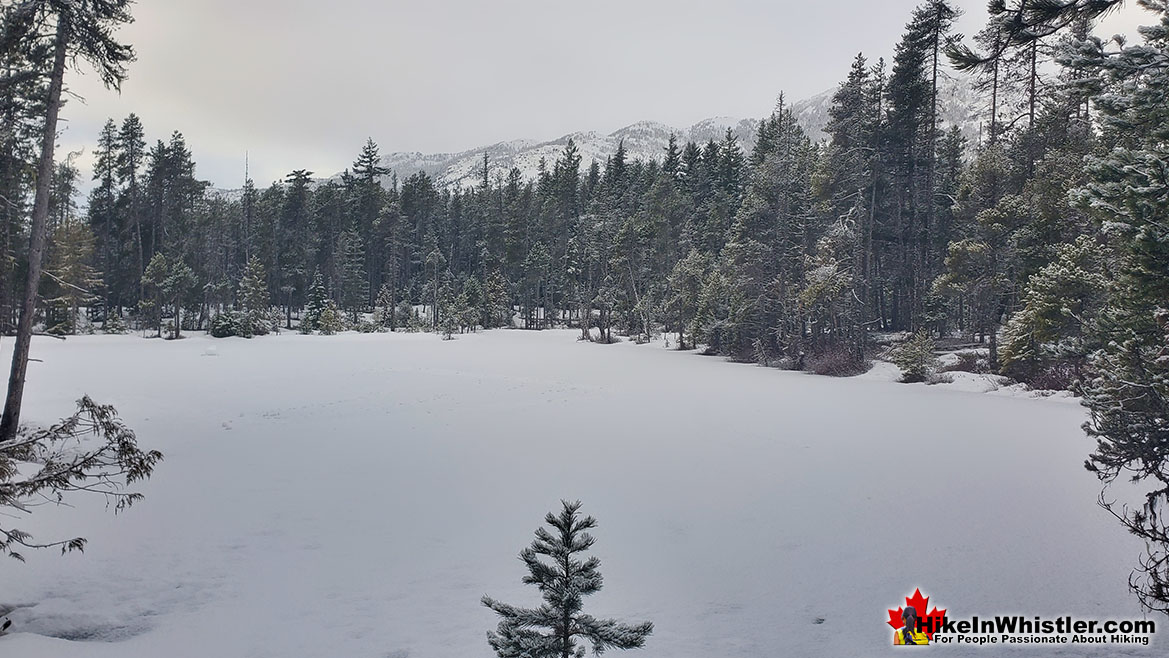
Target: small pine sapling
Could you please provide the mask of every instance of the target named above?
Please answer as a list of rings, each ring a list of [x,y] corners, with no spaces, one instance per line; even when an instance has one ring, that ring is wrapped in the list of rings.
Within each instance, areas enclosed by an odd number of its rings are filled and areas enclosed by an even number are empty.
[[[629,649],[642,647],[654,628],[652,622],[629,625],[610,619],[600,620],[582,612],[582,597],[598,592],[602,586],[602,577],[598,570],[600,563],[597,557],[577,558],[594,544],[595,538],[586,531],[596,527],[596,519],[578,514],[582,503],[562,501],[563,507],[559,515],[548,513],[545,520],[552,530],[540,527],[531,546],[519,554],[529,572],[522,582],[537,585],[545,601],[540,607],[532,609],[515,607],[484,596],[481,602],[502,617],[496,632],[487,632],[488,642],[500,658],[583,658],[586,652],[585,644],[577,645],[577,638],[587,641],[597,656],[610,648]]]
[[[935,354],[936,347],[934,342],[927,332],[921,331],[892,351],[891,360],[903,372],[902,381],[907,383],[927,381],[939,368],[940,364]]]

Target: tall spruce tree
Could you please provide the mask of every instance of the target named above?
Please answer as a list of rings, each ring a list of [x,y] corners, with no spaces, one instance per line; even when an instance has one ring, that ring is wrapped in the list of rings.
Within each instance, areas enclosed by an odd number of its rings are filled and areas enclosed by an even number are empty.
[[[382,166],[377,144],[369,137],[353,165],[352,174],[347,183],[351,206],[352,227],[356,229],[365,247],[361,269],[367,278],[363,286],[367,298],[361,302],[362,307],[372,305],[374,301],[372,297],[380,287],[384,264],[384,255],[379,247],[375,230],[377,222],[386,201],[385,191],[380,180],[391,171]]]
[[[100,133],[94,154],[93,179],[96,185],[89,195],[89,222],[96,237],[98,258],[105,277],[103,304],[103,314],[109,314],[111,306],[118,305],[110,295],[121,289],[118,273],[114,269],[114,264],[120,260],[121,229],[117,204],[117,173],[118,129],[113,119],[108,119]]]
[[[942,57],[950,37],[950,32],[959,13],[947,0],[930,0],[915,10],[898,45],[888,86],[889,110],[886,135],[894,183],[896,261],[900,264],[892,289],[892,324],[899,329],[915,329],[921,320],[928,283],[940,269],[941,254],[933,253],[929,246],[936,243],[936,176],[939,109],[938,84],[941,74]]]
[[[138,287],[132,299],[136,302],[144,297],[145,293],[140,281],[149,259],[144,240],[144,218],[145,206],[144,183],[142,176],[146,161],[145,129],[139,117],[132,113],[123,120],[118,132],[116,166],[118,183],[122,190],[118,200],[118,212],[122,216],[125,229],[130,232],[131,250],[135,266],[132,272],[131,283],[137,283]]]

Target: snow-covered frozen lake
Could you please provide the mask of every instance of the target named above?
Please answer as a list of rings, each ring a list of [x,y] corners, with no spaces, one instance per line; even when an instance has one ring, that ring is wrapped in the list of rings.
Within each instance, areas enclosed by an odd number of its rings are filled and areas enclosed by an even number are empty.
[[[11,614],[17,633],[0,639],[0,656],[11,657],[250,657],[491,658],[485,635],[497,620],[478,600],[485,594],[522,606],[540,602],[516,555],[560,499],[580,499],[599,523],[594,554],[601,558],[606,589],[586,601],[585,612],[657,625],[639,658],[886,655],[893,652],[887,614],[918,587],[952,615],[1016,614],[1092,618],[1142,617],[1125,583],[1142,549],[1095,503],[1100,486],[1081,465],[1094,444],[1078,429],[1086,412],[1072,402],[1004,397],[868,379],[839,380],[771,370],[647,346],[578,344],[574,332],[495,331],[444,342],[431,335],[272,336],[249,341],[196,336],[177,342],[106,336],[34,341],[24,419],[46,423],[69,413],[82,393],[116,405],[143,445],[166,453],[140,505],[115,518],[98,499],[70,508],[43,508],[16,524],[43,540],[81,534],[91,541],[85,554],[30,553],[28,564],[0,560],[0,603],[37,604]],[[1107,647],[1108,655],[1163,655],[1165,644],[1144,648]],[[1101,655],[1101,650],[1064,647],[1062,655]],[[947,651],[954,655],[997,655],[986,649]],[[11,341],[5,338],[0,354],[7,365]]]

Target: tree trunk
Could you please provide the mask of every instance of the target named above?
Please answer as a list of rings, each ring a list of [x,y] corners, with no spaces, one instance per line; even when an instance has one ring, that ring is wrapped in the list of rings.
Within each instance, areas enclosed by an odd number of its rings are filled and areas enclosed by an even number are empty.
[[[174,309],[174,329],[173,340],[181,339],[181,311],[180,298],[176,296],[173,301]]]
[[[988,364],[991,371],[997,373],[999,369],[998,347],[997,334],[997,327],[992,326],[989,336],[989,355]]]
[[[45,245],[49,199],[54,160],[54,149],[67,52],[68,28],[65,19],[58,17],[54,48],[54,61],[46,110],[46,119],[42,136],[41,152],[38,165],[34,205],[30,230],[29,261],[26,289],[18,324],[8,389],[3,415],[0,421],[0,442],[13,440],[18,428],[26,376],[38,290],[42,272],[42,261]]]
[[[999,81],[999,58],[993,60],[991,112],[990,136],[989,141],[992,147],[997,141],[998,126],[997,122]]]

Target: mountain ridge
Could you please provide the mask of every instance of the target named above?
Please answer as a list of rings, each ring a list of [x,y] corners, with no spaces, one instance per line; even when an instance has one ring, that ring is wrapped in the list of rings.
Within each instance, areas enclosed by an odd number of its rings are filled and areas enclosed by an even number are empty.
[[[760,119],[719,116],[701,120],[687,128],[677,128],[654,120],[640,120],[609,133],[594,131],[578,131],[549,140],[517,139],[484,145],[458,152],[425,153],[419,152],[392,152],[381,157],[381,165],[391,171],[382,181],[388,183],[395,175],[400,181],[421,171],[434,179],[436,185],[442,188],[470,187],[478,184],[482,177],[483,155],[487,153],[489,177],[493,182],[505,178],[513,167],[518,168],[524,181],[538,176],[541,158],[550,168],[572,138],[581,156],[581,169],[587,169],[595,160],[601,167],[623,142],[629,160],[661,160],[671,133],[676,136],[680,147],[690,140],[703,145],[710,140],[721,141],[729,127],[745,151],[749,152],[754,146]],[[980,133],[978,99],[966,77],[943,78],[939,93],[943,125],[958,125],[972,147],[978,143]],[[827,140],[826,128],[832,100],[839,86],[790,104],[797,120],[813,141]],[[330,180],[340,180],[341,172],[327,178],[314,179],[318,185]],[[220,194],[230,197],[238,194],[239,190],[219,190]]]
[[[571,137],[580,152],[582,169],[587,169],[594,160],[602,166],[623,141],[629,159],[661,160],[671,134],[675,135],[680,146],[691,140],[702,145],[711,140],[721,141],[729,127],[745,151],[749,152],[754,146],[760,119],[719,116],[702,120],[686,128],[677,128],[654,120],[640,120],[607,134],[591,131],[579,131],[546,141],[519,139],[478,147],[460,152],[431,154],[395,152],[382,156],[382,165],[392,171],[400,180],[421,171],[434,178],[437,185],[448,188],[474,186],[481,180],[483,154],[487,153],[489,177],[493,181],[506,176],[513,167],[519,168],[524,180],[537,177],[541,157],[550,168]],[[943,78],[939,91],[942,124],[959,126],[971,145],[976,145],[979,137],[977,98],[965,76]],[[839,85],[820,93],[789,104],[797,120],[814,142],[829,139],[824,130],[828,123],[832,99]]]

